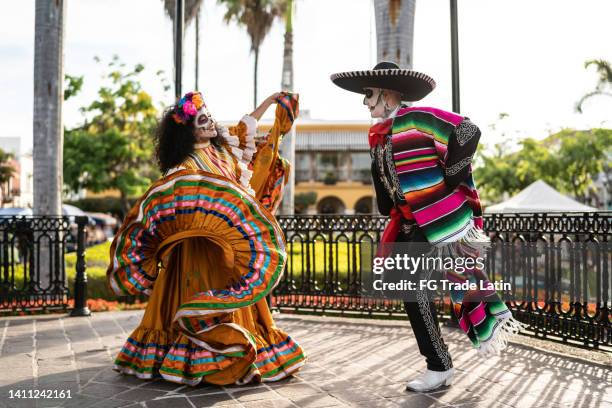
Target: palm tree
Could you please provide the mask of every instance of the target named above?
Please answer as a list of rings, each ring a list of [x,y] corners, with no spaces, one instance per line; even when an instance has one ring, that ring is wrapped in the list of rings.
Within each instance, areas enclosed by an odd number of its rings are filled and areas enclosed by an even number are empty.
[[[416,0],[374,0],[377,42],[377,61],[389,61],[397,63],[402,68],[412,68],[413,58],[414,21]]]
[[[195,20],[196,39],[195,50],[195,89],[199,89],[199,48],[200,38],[199,15],[203,0],[185,0],[185,9],[184,13],[185,19],[185,27],[187,27],[191,22]],[[166,13],[170,19],[174,22],[176,0],[163,0]],[[174,31],[173,29],[173,44],[176,44]]]
[[[254,107],[257,107],[258,64],[260,47],[265,37],[269,31],[275,19],[283,15],[286,9],[286,0],[219,0],[219,4],[225,4],[227,8],[224,19],[227,23],[234,21],[245,27],[250,38],[251,42],[251,50],[254,54]]]
[[[62,113],[63,91],[63,59],[64,17],[66,9],[66,1],[62,0],[51,1],[45,0],[36,0],[35,7],[34,92],[33,123],[33,209],[35,215],[61,215],[61,197],[63,178],[63,136]],[[50,240],[39,234],[35,239],[39,242],[37,257],[39,284],[43,288],[51,284],[53,266],[51,265]]]
[[[596,67],[597,72],[599,76],[597,84],[594,91],[592,91],[583,96],[577,103],[575,108],[577,112],[582,113],[582,104],[588,99],[594,96],[603,95],[612,97],[612,92],[609,91],[612,89],[612,64],[605,60],[589,60],[585,62],[585,69],[592,65]]]
[[[35,6],[35,45],[34,68],[33,149],[34,175],[34,213],[40,215],[61,215],[61,207],[63,144],[62,109],[63,91],[63,55],[64,21],[66,2],[62,0],[55,1],[37,0]]]
[[[293,90],[293,27],[292,23],[293,19],[293,7],[294,3],[293,0],[286,0],[284,17],[285,23],[284,48],[282,74],[281,89],[291,91]]]
[[[294,8],[294,4],[293,0],[286,0],[286,6],[284,18],[285,22],[284,48],[281,87],[282,90],[293,91],[293,24],[292,26]],[[294,174],[295,176],[294,166],[291,166],[289,177],[285,190],[284,196],[281,202],[281,206],[280,210],[282,214],[294,214],[294,191],[295,183]],[[291,163],[295,163],[295,128],[284,137],[283,142],[280,147],[281,151],[281,155]]]

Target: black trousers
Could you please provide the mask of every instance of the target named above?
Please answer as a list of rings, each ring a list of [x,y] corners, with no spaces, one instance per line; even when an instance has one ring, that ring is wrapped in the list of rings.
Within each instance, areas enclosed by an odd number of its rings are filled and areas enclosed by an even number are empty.
[[[404,305],[421,354],[426,358],[427,368],[433,371],[445,371],[452,368],[452,360],[441,334],[435,306],[428,291],[419,291],[416,295],[416,301],[404,302]],[[409,232],[400,232],[397,242],[416,242],[423,243],[428,241],[419,227],[412,225]],[[421,271],[421,279],[427,279],[429,271]]]

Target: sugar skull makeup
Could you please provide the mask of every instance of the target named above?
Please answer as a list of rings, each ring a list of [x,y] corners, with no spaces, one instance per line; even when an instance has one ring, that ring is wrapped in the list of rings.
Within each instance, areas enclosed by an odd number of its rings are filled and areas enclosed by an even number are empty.
[[[369,108],[372,118],[388,118],[395,108],[389,105],[389,99],[393,99],[395,92],[379,88],[371,88],[369,87],[364,89],[365,96],[364,97],[363,104]]]
[[[204,104],[198,111],[194,121],[195,132],[196,136],[200,141],[209,139],[217,136],[216,121],[212,117],[208,109]]]
[[[386,111],[385,107],[384,94],[382,89],[378,88],[364,88],[365,94],[363,104],[369,108],[372,118],[382,118],[386,117]]]
[[[204,104],[198,111],[194,121],[194,128],[199,129],[209,130],[215,127],[215,122],[212,117],[208,109]]]

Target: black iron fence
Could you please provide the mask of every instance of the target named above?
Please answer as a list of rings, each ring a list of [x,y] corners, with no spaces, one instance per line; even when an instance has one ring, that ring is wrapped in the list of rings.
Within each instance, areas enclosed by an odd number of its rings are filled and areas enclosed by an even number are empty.
[[[569,214],[521,214],[489,215],[485,217],[485,228],[493,240],[486,268],[491,280],[511,281],[511,289],[500,292],[517,318],[527,324],[531,333],[537,336],[580,344],[589,347],[612,348],[611,312],[612,266],[611,240],[612,232],[612,212]],[[287,239],[288,261],[285,274],[273,294],[274,307],[285,310],[370,317],[401,318],[405,317],[402,301],[374,298],[364,295],[364,283],[371,272],[372,260],[387,219],[381,216],[347,215],[301,215],[278,217]],[[73,315],[89,314],[86,306],[85,217],[0,217],[0,312],[37,309],[66,310],[71,306]],[[68,286],[64,255],[69,248],[76,248],[76,279]],[[441,292],[438,300],[440,313],[449,316],[449,300]]]
[[[512,288],[500,292],[515,316],[527,325],[532,335],[588,346],[608,348],[612,346],[611,314],[612,260],[610,241],[612,234],[612,212],[595,213],[547,214],[498,214],[485,216],[485,229],[493,239],[486,265],[490,280],[510,282]],[[285,275],[273,295],[274,306],[282,310],[390,318],[404,316],[403,301],[366,297],[363,286],[365,274],[370,274],[376,247],[387,219],[379,216],[312,215],[308,216],[280,216],[279,220],[287,238],[289,257]],[[443,292],[438,294],[438,309],[442,316],[449,316],[450,302]]]
[[[13,216],[9,217],[0,217],[0,313],[13,312],[19,310],[35,311],[42,310],[58,310],[67,311],[71,301],[75,301],[71,313],[75,315],[88,314],[86,306],[85,243],[85,229],[88,221],[87,217],[47,216]],[[76,269],[76,276],[73,287],[74,291],[69,287],[66,271],[65,255],[67,251],[76,251],[77,256]]]

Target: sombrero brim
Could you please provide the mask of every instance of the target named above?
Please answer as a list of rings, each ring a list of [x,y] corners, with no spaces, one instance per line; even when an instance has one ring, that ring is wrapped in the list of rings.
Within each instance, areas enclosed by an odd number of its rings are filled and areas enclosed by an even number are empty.
[[[436,84],[432,78],[425,74],[415,71],[404,69],[379,69],[377,70],[351,71],[338,73],[331,75],[331,80],[338,86],[348,91],[365,94],[364,88],[370,87],[375,88],[390,89],[401,93],[401,97],[403,101],[417,101],[424,98],[435,88]]]

